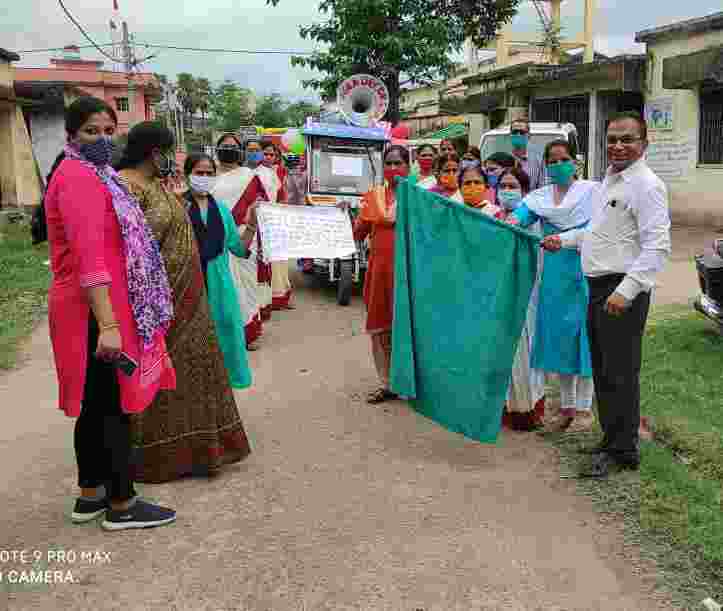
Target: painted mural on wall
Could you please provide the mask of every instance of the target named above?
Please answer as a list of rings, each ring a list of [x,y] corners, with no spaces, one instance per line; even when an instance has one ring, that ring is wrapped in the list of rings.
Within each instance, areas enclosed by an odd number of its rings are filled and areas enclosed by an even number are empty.
[[[672,97],[667,98],[661,98],[648,101],[645,106],[645,118],[648,124],[649,130],[655,130],[670,131],[674,130],[674,101]]]

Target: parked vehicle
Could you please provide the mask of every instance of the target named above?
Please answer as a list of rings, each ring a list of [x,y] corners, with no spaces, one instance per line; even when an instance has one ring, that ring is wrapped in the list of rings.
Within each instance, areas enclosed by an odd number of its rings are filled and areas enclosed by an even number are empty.
[[[302,132],[305,139],[308,163],[308,186],[307,203],[314,205],[338,206],[345,203],[352,222],[358,212],[362,198],[372,187],[383,185],[383,151],[389,140],[387,130],[375,124],[386,112],[389,96],[383,81],[367,75],[355,75],[340,84],[338,94],[338,112],[325,114],[320,122],[309,118]],[[311,271],[337,284],[337,301],[340,306],[349,305],[354,284],[362,281],[368,258],[368,245],[365,241],[356,243],[357,253],[348,257],[334,260],[314,259]]]
[[[694,304],[695,309],[705,316],[715,324],[719,332],[723,337],[723,238],[715,241],[713,248],[705,253],[695,257],[695,261],[701,290],[701,294],[695,299]]]
[[[576,159],[581,176],[586,176],[586,159],[579,146],[579,139],[577,129],[572,123],[540,123],[532,122],[530,126],[530,134],[528,151],[536,155],[541,156],[546,145],[550,142],[560,139],[569,141],[573,150],[573,155]],[[512,149],[510,136],[511,132],[511,125],[505,125],[489,131],[483,134],[480,143],[481,157],[483,161],[493,154],[500,152],[511,153]]]

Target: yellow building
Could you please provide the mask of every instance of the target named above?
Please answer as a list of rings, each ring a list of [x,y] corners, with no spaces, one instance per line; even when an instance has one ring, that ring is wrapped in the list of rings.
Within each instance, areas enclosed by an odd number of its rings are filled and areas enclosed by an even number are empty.
[[[37,171],[26,123],[20,105],[20,101],[16,98],[14,90],[14,71],[12,63],[20,59],[18,55],[0,48],[0,208],[17,207],[32,207],[39,204],[42,196],[41,182]]]
[[[650,144],[647,161],[668,185],[672,197],[671,210],[674,223],[723,228],[723,196],[720,191],[723,184],[723,12],[704,17],[636,33],[636,41],[646,43],[648,59],[646,102],[646,117],[650,125]]]
[[[465,61],[447,81],[405,90],[399,103],[405,120],[415,138],[448,126],[450,116],[464,116],[469,144],[478,145],[484,132],[518,116],[528,116],[537,121],[571,121],[577,123],[583,144],[587,147],[589,131],[594,138],[598,135],[595,123],[597,90],[616,101],[611,107],[617,107],[617,93],[621,91],[619,73],[626,69],[633,93],[637,93],[626,58],[615,58],[615,66],[594,67],[591,71],[586,66],[595,62],[593,25],[597,0],[575,0],[584,4],[584,28],[578,35],[562,37],[562,0],[533,0],[542,21],[544,34],[521,34],[508,24],[500,29],[495,39],[485,49],[478,49],[468,40],[464,47]],[[561,80],[549,76],[565,72],[567,81],[573,75],[575,83],[565,82],[566,87],[561,87]],[[589,157],[602,164],[597,143],[591,149]],[[540,86],[541,102],[537,103],[532,82]],[[577,64],[572,71],[561,70],[571,63]],[[565,100],[560,99],[563,88],[567,91]],[[545,90],[545,83],[553,85]]]

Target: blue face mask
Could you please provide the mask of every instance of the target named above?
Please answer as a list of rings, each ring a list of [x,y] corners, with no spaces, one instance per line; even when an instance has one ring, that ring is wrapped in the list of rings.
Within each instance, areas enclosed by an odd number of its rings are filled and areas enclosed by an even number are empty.
[[[512,211],[518,208],[522,200],[522,194],[521,190],[499,190],[497,194],[497,198],[500,204],[508,211]]]
[[[114,150],[114,145],[112,139],[106,136],[102,136],[94,142],[89,144],[84,144],[78,147],[82,156],[95,165],[99,167],[104,167],[109,164],[112,158]]]
[[[497,174],[489,173],[488,172],[487,177],[489,187],[495,189],[499,181],[499,177]]]
[[[571,181],[577,170],[575,163],[572,161],[565,161],[547,165],[547,173],[552,183],[561,186],[568,185]]]
[[[527,149],[529,138],[527,135],[513,134],[510,136],[512,148],[515,150]]]
[[[263,161],[264,157],[263,152],[251,152],[247,153],[247,161],[252,164],[259,165]]]

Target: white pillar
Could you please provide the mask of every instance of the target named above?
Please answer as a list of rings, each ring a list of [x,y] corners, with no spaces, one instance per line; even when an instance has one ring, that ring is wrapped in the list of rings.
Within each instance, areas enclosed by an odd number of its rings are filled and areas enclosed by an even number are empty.
[[[599,110],[598,99],[598,94],[597,90],[590,91],[589,108],[589,131],[588,135],[589,149],[587,162],[588,174],[588,179],[597,179],[599,174],[598,169],[598,148],[597,144],[598,132],[598,114]]]
[[[594,20],[596,8],[596,0],[585,0],[584,34],[584,38],[586,43],[584,54],[584,63],[590,63],[594,61]]]

